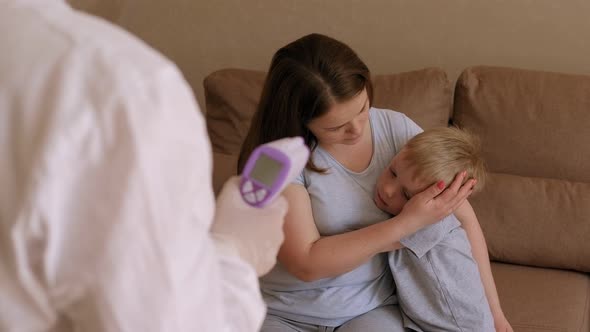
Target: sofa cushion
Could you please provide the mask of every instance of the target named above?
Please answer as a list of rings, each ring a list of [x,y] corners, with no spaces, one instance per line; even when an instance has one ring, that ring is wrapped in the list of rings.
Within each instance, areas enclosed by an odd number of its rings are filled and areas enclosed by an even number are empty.
[[[535,266],[571,269],[590,272],[590,198],[590,184],[563,180],[536,178],[495,173],[489,173],[485,189],[469,199],[476,212],[486,239],[491,258],[500,261]]]
[[[590,113],[590,76],[586,76],[492,67],[473,67],[465,70],[461,75],[456,85],[453,119],[454,123],[478,133],[483,141],[483,153],[489,169],[495,172],[528,176],[590,182]]]
[[[257,107],[265,77],[265,72],[239,69],[222,69],[207,76],[204,81],[204,85],[206,100],[206,115],[208,131],[214,153],[220,153],[213,161],[226,163],[233,161],[240,150],[242,142],[247,133],[251,119]],[[444,71],[437,68],[428,68],[422,70],[386,75],[377,75],[374,79],[374,99],[373,106],[381,108],[390,108],[406,114],[424,128],[447,125],[452,101],[450,84]],[[219,181],[223,181],[233,174],[233,166],[215,164],[216,172],[214,182],[214,188],[221,187]],[[232,169],[232,173],[223,173]]]
[[[497,263],[492,263],[492,270],[494,277],[503,311],[516,332],[575,332],[590,331],[590,276],[577,272],[521,266]]]
[[[223,69],[215,72],[207,76],[204,81],[204,87],[206,102],[206,117],[208,133],[212,144],[213,151],[228,154],[238,154],[249,127],[250,122],[258,104],[265,77],[265,72],[236,69]]]
[[[483,155],[492,179],[479,195],[474,196],[471,201],[482,225],[492,257],[501,261],[547,267],[563,268],[590,271],[590,174],[589,170],[590,158],[590,77],[504,68],[482,67],[465,69],[457,82],[453,118],[454,123],[475,133],[481,138]]]
[[[428,68],[419,70],[395,74],[383,75],[376,75],[373,80],[374,93],[373,100],[373,106],[380,108],[396,110],[404,113],[408,116],[424,129],[439,126],[447,126],[450,116],[452,104],[452,87],[445,72],[441,69],[437,68]]]

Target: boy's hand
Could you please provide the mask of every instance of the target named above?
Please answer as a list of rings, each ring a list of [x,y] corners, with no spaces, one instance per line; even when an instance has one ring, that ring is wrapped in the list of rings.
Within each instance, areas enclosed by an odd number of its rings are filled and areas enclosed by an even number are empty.
[[[514,332],[514,331],[507,319],[502,312],[498,314],[494,315],[494,323],[496,331],[497,332]]]

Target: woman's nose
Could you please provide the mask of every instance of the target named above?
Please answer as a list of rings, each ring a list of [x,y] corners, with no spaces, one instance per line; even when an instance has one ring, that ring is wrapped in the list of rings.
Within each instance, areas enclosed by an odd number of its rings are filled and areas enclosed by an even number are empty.
[[[351,134],[357,135],[361,133],[362,129],[362,125],[361,121],[357,120],[355,120],[351,122],[351,126],[349,128],[348,132]]]

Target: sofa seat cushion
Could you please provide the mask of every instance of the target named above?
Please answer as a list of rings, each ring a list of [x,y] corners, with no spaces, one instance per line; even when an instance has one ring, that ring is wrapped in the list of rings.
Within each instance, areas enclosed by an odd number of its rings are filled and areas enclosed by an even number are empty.
[[[584,273],[552,269],[538,268],[498,263],[492,263],[492,270],[497,287],[503,311],[516,332],[548,332],[552,331],[569,332],[585,332],[590,331],[590,276]]]

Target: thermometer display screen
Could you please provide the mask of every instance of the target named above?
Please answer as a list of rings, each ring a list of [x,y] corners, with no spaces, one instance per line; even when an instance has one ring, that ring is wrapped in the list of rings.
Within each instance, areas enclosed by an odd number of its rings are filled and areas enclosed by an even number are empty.
[[[256,162],[250,174],[251,178],[267,186],[268,187],[272,187],[278,176],[283,166],[283,164],[270,157],[263,153],[261,153]]]

